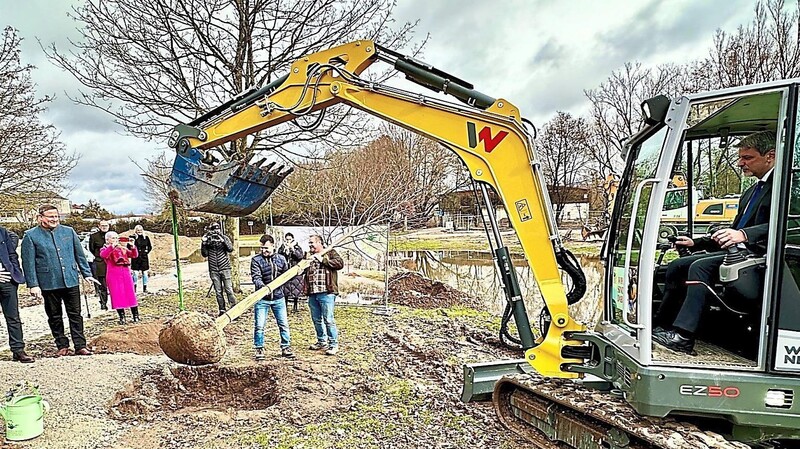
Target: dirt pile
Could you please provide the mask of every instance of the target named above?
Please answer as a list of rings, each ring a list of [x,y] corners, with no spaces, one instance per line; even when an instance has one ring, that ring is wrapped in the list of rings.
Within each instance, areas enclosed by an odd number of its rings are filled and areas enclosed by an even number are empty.
[[[89,345],[98,353],[132,353],[142,355],[158,355],[162,353],[158,343],[159,332],[162,328],[163,322],[160,320],[114,328],[105,331],[91,341]]]
[[[143,415],[164,411],[173,411],[189,407],[208,407],[217,409],[258,410],[264,409],[278,402],[278,395],[276,387],[277,378],[269,365],[242,367],[187,367],[169,368],[165,367],[161,370],[152,370],[145,373],[128,388],[117,393],[110,408],[111,415],[119,419],[142,419]]]
[[[394,304],[420,308],[444,308],[457,306],[470,307],[480,307],[480,301],[476,298],[472,297],[467,294],[439,281],[432,280],[414,272],[405,272],[392,276],[389,280],[389,301]]]
[[[165,272],[174,267],[174,242],[172,234],[162,233],[154,233],[145,231],[145,235],[149,237],[153,248],[149,256],[151,268],[151,274],[157,274]],[[189,237],[179,236],[180,257],[185,259],[200,248],[200,238],[193,239]],[[133,229],[127,231],[121,232],[121,235],[134,235]]]

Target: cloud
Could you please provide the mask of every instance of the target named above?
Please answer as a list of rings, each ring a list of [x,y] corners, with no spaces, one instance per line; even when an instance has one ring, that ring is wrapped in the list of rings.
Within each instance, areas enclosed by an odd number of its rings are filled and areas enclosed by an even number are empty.
[[[646,65],[669,63],[682,64],[707,55],[716,29],[735,30],[736,26],[748,23],[753,17],[753,0],[717,0],[702,2],[691,0],[632,2],[624,0],[554,2],[543,0],[505,0],[499,3],[480,0],[402,0],[395,9],[395,20],[399,22],[419,20],[417,36],[431,35],[431,39],[419,59],[474,84],[476,89],[494,97],[503,97],[520,108],[522,114],[539,124],[549,120],[558,110],[582,115],[589,107],[582,91],[595,88],[626,62],[639,60]],[[80,38],[76,23],[66,16],[73,6],[81,5],[84,0],[27,0],[23,2],[0,2],[0,15],[23,36],[22,61],[38,66],[31,76],[37,85],[37,96],[56,95],[44,118],[58,127],[68,148],[82,154],[80,163],[69,176],[73,188],[68,197],[74,202],[87,202],[91,197],[113,212],[144,211],[147,207],[139,170],[128,158],[144,164],[144,159],[156,155],[165,145],[161,142],[152,143],[124,136],[109,114],[72,103],[67,96],[77,96],[81,87],[71,76],[51,64],[44,55],[37,39],[46,46],[54,42],[61,51],[69,51],[69,41]],[[398,78],[390,84],[427,95],[438,95]]]

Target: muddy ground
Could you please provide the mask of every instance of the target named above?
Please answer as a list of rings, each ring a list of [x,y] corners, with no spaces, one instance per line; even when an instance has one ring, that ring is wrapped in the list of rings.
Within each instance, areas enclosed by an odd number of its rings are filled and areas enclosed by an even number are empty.
[[[459,401],[463,363],[515,358],[521,355],[498,345],[496,335],[500,318],[480,310],[480,301],[450,288],[416,276],[395,277],[390,298],[396,298],[395,312],[389,316],[376,315],[369,307],[337,306],[336,318],[340,333],[341,353],[332,357],[306,348],[316,339],[305,303],[298,312],[289,315],[296,360],[280,358],[276,325],[269,318],[266,333],[267,361],[252,361],[252,316],[249,312],[226,328],[229,348],[221,363],[212,367],[186,368],[169,361],[157,348],[157,334],[162,321],[177,311],[177,295],[167,287],[140,297],[143,322],[119,327],[112,313],[87,320],[86,332],[96,353],[93,357],[54,357],[52,338],[44,336],[28,342],[29,353],[38,359],[32,366],[12,363],[8,351],[0,353],[0,386],[9,386],[24,380],[36,382],[53,409],[45,417],[45,434],[29,442],[5,442],[3,448],[400,448],[520,447],[526,445],[499,425],[489,404],[465,404]],[[186,308],[213,314],[217,306],[213,297],[206,297],[205,270],[188,270]]]

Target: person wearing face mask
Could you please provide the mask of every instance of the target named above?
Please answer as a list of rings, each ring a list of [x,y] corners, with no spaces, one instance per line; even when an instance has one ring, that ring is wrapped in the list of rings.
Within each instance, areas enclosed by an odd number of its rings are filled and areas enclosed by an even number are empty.
[[[294,355],[291,348],[290,333],[288,321],[286,304],[284,300],[283,286],[277,288],[270,294],[258,301],[254,307],[255,318],[254,323],[254,360],[261,360],[265,359],[264,350],[264,330],[268,313],[271,309],[279,329],[281,356],[292,359]],[[289,266],[284,256],[275,251],[274,238],[270,235],[263,235],[260,239],[260,253],[251,259],[251,276],[257,291],[262,288],[281,274],[288,270]]]
[[[95,289],[99,299],[101,310],[108,310],[108,292],[106,280],[107,267],[104,259],[100,256],[100,252],[105,244],[105,236],[110,227],[109,222],[105,220],[101,220],[98,225],[99,230],[89,236],[89,251],[94,255],[94,275],[100,283],[95,285]]]
[[[285,257],[290,268],[294,266],[305,258],[305,253],[291,232],[284,235],[284,241],[279,248],[278,252]],[[292,312],[298,312],[298,302],[301,295],[302,297],[302,289],[303,275],[299,274],[283,285],[284,295],[287,305],[292,301],[293,307]]]
[[[43,299],[48,321],[57,349],[57,356],[70,355],[70,342],[64,332],[64,324],[62,314],[62,303],[67,314],[75,355],[92,355],[91,351],[86,347],[81,310],[79,282],[81,277],[93,282],[98,282],[92,275],[78,236],[71,227],[60,225],[60,214],[55,206],[49,204],[39,207],[39,225],[25,232],[21,246],[22,265],[25,279],[31,295],[38,299]]]
[[[130,268],[132,273],[132,278],[134,287],[134,291],[136,291],[137,281],[137,272],[141,272],[142,276],[142,291],[147,292],[148,275],[149,265],[149,258],[148,254],[152,251],[152,245],[148,236],[144,234],[142,225],[136,225],[134,229],[134,235],[130,237],[138,252],[138,256],[131,260],[131,264]]]

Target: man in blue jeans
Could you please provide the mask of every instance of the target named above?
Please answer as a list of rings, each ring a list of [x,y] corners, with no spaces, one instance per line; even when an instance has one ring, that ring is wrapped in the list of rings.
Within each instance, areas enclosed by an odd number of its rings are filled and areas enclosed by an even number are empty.
[[[320,235],[312,235],[309,239],[310,253],[313,259],[305,274],[305,287],[308,294],[308,303],[318,342],[310,346],[310,350],[325,350],[325,354],[332,356],[338,354],[338,333],[334,317],[334,301],[338,291],[338,280],[337,271],[343,268],[344,264],[342,258],[334,249],[321,256],[317,254],[323,250],[323,242]]]
[[[275,291],[257,302],[255,306],[254,334],[255,360],[264,360],[264,330],[268,311],[272,311],[279,329],[280,339],[281,356],[288,358],[295,358],[290,346],[290,333],[286,306],[282,287],[278,287]],[[255,256],[251,261],[251,274],[252,280],[257,290],[262,288],[281,274],[288,270],[288,264],[284,256],[275,252],[274,239],[271,235],[263,235],[260,240],[260,254]]]

